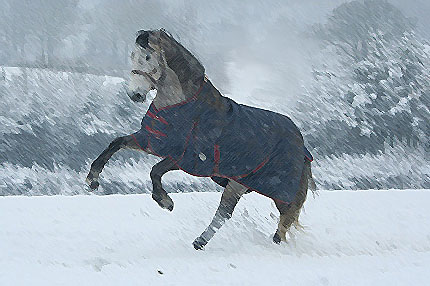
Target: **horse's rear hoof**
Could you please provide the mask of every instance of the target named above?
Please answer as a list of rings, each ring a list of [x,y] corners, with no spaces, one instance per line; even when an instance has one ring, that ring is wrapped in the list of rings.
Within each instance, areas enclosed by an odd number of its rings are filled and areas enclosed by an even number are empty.
[[[280,244],[281,242],[281,238],[278,233],[275,233],[273,237],[273,242],[277,244]]]
[[[200,237],[198,237],[198,239],[197,237],[193,243],[193,247],[197,250],[203,250],[205,245],[207,244],[207,241]]]

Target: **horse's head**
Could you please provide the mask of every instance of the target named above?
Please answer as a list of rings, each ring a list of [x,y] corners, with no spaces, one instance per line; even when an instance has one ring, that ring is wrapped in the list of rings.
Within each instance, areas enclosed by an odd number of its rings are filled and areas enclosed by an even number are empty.
[[[197,90],[201,83],[204,77],[204,68],[196,58],[163,29],[158,30],[139,31],[136,38],[135,47],[131,55],[132,66],[131,77],[129,85],[129,95],[132,100],[138,102],[144,102],[149,91],[156,89],[158,94],[163,91],[163,87],[171,88],[177,84],[182,92],[191,94]],[[171,89],[167,93],[171,94]],[[175,78],[176,83],[172,79]]]
[[[145,101],[148,92],[158,88],[159,82],[165,69],[165,56],[160,44],[160,35],[161,31],[146,31],[142,30],[137,33],[134,49],[131,54],[132,67],[130,83],[129,84],[129,95],[132,100],[137,102],[141,102]]]

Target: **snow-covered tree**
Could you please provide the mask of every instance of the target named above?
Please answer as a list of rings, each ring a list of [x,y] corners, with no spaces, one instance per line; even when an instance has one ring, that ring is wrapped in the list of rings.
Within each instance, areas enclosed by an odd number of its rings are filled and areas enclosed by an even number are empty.
[[[375,153],[383,149],[384,143],[403,141],[412,146],[429,146],[429,139],[425,134],[430,134],[430,82],[430,62],[429,45],[414,33],[414,24],[392,5],[385,1],[371,1],[348,2],[334,10],[327,23],[316,28],[316,35],[321,39],[324,46],[322,56],[325,60],[334,57],[337,61],[325,62],[314,69],[315,83],[308,91],[302,105],[310,111],[305,122],[310,145],[316,146],[321,154],[360,153]],[[323,144],[324,138],[329,139]]]

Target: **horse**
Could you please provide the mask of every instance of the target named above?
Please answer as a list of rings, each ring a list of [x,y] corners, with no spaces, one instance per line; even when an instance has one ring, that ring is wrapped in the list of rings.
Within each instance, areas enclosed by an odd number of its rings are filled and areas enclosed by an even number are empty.
[[[137,32],[134,49],[131,54],[132,68],[130,78],[128,95],[134,102],[145,102],[148,93],[152,90],[156,90],[156,95],[142,120],[141,129],[135,133],[114,139],[109,145],[91,165],[86,181],[92,191],[99,187],[99,176],[105,165],[114,153],[122,149],[138,150],[163,158],[151,168],[150,176],[152,183],[152,197],[159,206],[169,211],[173,211],[174,203],[163,187],[161,181],[163,174],[173,170],[182,170],[194,176],[209,177],[217,184],[224,188],[219,205],[213,218],[208,227],[194,240],[193,245],[196,250],[201,250],[231,216],[237,203],[244,194],[254,191],[273,199],[280,214],[278,226],[272,241],[278,244],[286,240],[286,234],[292,225],[299,226],[298,219],[307,195],[308,188],[315,190],[311,169],[312,156],[305,147],[302,135],[299,130],[289,117],[273,112],[240,104],[222,95],[213,85],[205,74],[205,69],[196,57],[176,40],[164,29],[158,30],[142,30]]]

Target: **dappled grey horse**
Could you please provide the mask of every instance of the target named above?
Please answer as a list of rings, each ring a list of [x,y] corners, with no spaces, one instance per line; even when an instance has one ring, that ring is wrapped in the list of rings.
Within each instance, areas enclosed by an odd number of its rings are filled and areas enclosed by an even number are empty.
[[[115,139],[92,164],[86,181],[93,190],[99,186],[99,176],[106,163],[114,153],[124,148],[139,150],[164,158],[154,165],[150,173],[153,187],[152,198],[163,208],[172,211],[174,203],[162,186],[161,177],[170,170],[182,170],[192,175],[210,178],[224,188],[219,206],[210,224],[193,244],[196,249],[202,249],[226,220],[230,218],[236,205],[243,194],[254,191],[273,199],[280,213],[279,225],[272,241],[279,243],[286,240],[286,233],[293,224],[298,225],[298,218],[307,194],[308,186],[314,187],[311,170],[312,156],[304,146],[302,135],[298,129],[288,117],[273,112],[239,104],[221,94],[206,77],[204,68],[193,55],[164,30],[138,31],[134,50],[131,55],[132,65],[129,96],[133,101],[144,102],[149,91],[156,89],[157,93],[142,121],[141,128],[137,133]]]

